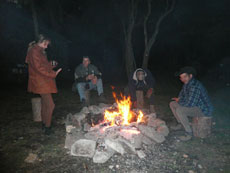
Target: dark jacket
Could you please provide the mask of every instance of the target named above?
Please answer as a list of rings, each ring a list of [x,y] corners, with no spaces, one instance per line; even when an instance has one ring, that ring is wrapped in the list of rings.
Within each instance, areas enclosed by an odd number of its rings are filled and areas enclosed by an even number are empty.
[[[97,67],[91,64],[89,64],[87,68],[82,65],[84,64],[80,64],[80,65],[76,67],[74,75],[75,79],[75,80],[77,83],[80,82],[87,82],[86,79],[87,76],[91,74],[95,74],[93,75],[97,76],[97,78],[101,78],[102,74],[98,69]]]
[[[137,69],[130,75],[129,80],[128,86],[132,101],[135,101],[136,99],[136,90],[145,90],[145,91],[149,89],[150,88],[154,88],[155,84],[155,79],[149,70],[147,69],[137,68],[139,69]],[[145,77],[143,81],[139,81],[136,74],[138,70],[142,70],[145,74]]]

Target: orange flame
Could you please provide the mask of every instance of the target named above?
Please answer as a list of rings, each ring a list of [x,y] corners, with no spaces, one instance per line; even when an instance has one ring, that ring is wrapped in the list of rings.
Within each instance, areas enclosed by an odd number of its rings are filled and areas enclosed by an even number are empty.
[[[107,110],[106,110],[104,115],[104,119],[106,122],[110,122],[112,124],[110,124],[111,126],[115,125],[117,119],[119,119],[121,125],[128,125],[130,124],[130,120],[132,119],[134,114],[131,110],[131,104],[132,106],[131,98],[129,97],[123,96],[121,93],[121,100],[118,100],[116,95],[114,91],[113,93],[113,96],[115,99],[118,106],[118,110],[116,111],[111,112]],[[143,114],[140,110],[139,113],[137,120],[138,124],[140,122],[142,122],[143,116]]]
[[[143,121],[143,114],[140,110],[139,113],[137,120],[137,123],[139,123]]]

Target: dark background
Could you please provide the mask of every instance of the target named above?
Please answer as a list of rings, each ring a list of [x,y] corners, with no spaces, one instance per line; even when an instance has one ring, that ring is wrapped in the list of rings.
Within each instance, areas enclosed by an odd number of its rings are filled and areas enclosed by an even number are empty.
[[[93,64],[99,67],[103,74],[103,80],[105,95],[108,104],[114,103],[111,86],[115,86],[115,93],[122,92],[127,84],[127,79],[125,59],[125,42],[122,22],[127,22],[128,14],[128,8],[127,3],[133,0],[33,0],[37,15],[40,33],[48,35],[51,39],[52,43],[47,50],[49,60],[58,60],[59,66],[64,70],[56,77],[58,93],[53,95],[55,107],[51,123],[56,134],[50,137],[43,135],[40,122],[33,122],[31,99],[38,96],[27,92],[28,71],[25,62],[28,44],[35,39],[34,27],[31,4],[32,0],[0,0],[0,86],[1,90],[0,97],[0,172],[81,172],[128,172],[129,168],[143,173],[143,170],[161,172],[187,172],[191,171],[198,172],[230,172],[229,162],[230,150],[230,106],[230,83],[224,83],[223,69],[220,65],[225,57],[230,57],[230,0],[176,0],[175,9],[162,21],[157,39],[151,50],[148,67],[156,79],[155,95],[157,117],[165,121],[168,127],[177,123],[168,105],[172,97],[177,97],[182,85],[179,79],[173,75],[180,67],[189,65],[195,67],[198,72],[198,78],[207,89],[214,107],[212,131],[211,136],[205,139],[193,139],[185,143],[177,139],[184,131],[174,131],[170,129],[170,133],[165,143],[157,145],[153,144],[145,160],[136,161],[132,154],[128,157],[118,155],[105,164],[95,164],[88,158],[71,157],[63,147],[66,136],[65,124],[67,115],[78,113],[82,107],[78,94],[71,91],[74,80],[74,69],[82,60],[82,56],[89,56]],[[146,6],[142,4],[148,0],[139,0],[143,2],[138,7],[138,18],[132,36],[132,40],[137,67],[141,67],[144,48],[143,25],[140,21],[146,11]],[[153,13],[151,17],[152,24],[149,29],[153,29],[157,18],[162,12],[166,0],[153,0]],[[38,154],[39,161],[29,164],[24,161],[30,153]],[[91,92],[91,103],[98,104],[97,93]],[[228,66],[225,65],[225,70],[229,72],[230,66],[228,61]],[[202,165],[202,170],[198,165]],[[112,165],[113,169],[108,168]]]
[[[66,76],[73,81],[73,70],[81,61],[84,55],[90,56],[92,63],[98,66],[103,73],[105,80],[126,79],[125,63],[124,56],[124,38],[123,34],[122,21],[126,16],[126,9],[119,1],[107,0],[102,0],[98,1],[92,0],[34,0],[37,13],[39,26],[39,32],[48,35],[52,40],[52,44],[48,49],[48,58],[57,60],[63,69],[61,76]],[[229,20],[230,16],[230,4],[229,0],[177,0],[174,11],[164,19],[160,27],[160,31],[150,53],[150,59],[148,67],[154,74],[166,73],[172,75],[180,67],[187,65],[195,66],[200,75],[209,74],[214,69],[218,68],[218,65],[223,58],[230,55],[230,24]],[[34,40],[34,28],[31,7],[27,1],[8,1],[0,0],[0,50],[2,78],[9,80],[12,69],[18,64],[24,64],[28,43]],[[135,57],[137,64],[137,68],[141,66],[144,47],[143,32],[143,26],[140,24],[135,27],[133,35],[133,44]],[[146,11],[144,7],[138,7],[140,15]],[[162,13],[156,6],[155,11],[156,15]]]

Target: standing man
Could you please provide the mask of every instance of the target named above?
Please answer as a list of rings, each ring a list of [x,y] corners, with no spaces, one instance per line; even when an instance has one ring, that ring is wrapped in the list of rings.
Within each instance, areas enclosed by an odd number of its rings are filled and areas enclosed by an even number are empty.
[[[43,35],[39,35],[38,40],[30,43],[28,49],[27,55],[26,58],[26,62],[28,65],[29,74],[28,87],[28,92],[31,92],[36,94],[40,94],[41,98],[41,110],[42,124],[42,128],[44,131],[46,135],[50,135],[52,133],[51,128],[51,124],[52,116],[55,105],[53,101],[52,94],[53,93],[57,93],[57,91],[55,79],[56,77],[62,69],[60,68],[56,71],[52,70],[55,66],[56,68],[57,62],[53,61],[49,62],[47,58],[45,50],[48,46],[50,43],[50,39],[46,37]]]
[[[141,90],[146,93],[146,97],[149,99],[150,107],[150,112],[153,113],[157,113],[155,112],[154,101],[154,92],[155,80],[150,71],[147,69],[137,68],[131,76],[130,76],[128,85],[131,97],[133,104],[135,108],[137,103],[136,92],[137,90]]]
[[[89,90],[96,89],[98,93],[99,98],[101,102],[105,102],[105,98],[104,96],[102,78],[101,80],[102,73],[100,72],[96,66],[92,65],[88,56],[84,56],[83,59],[82,64],[76,67],[74,75],[75,77],[76,83],[76,87],[78,91],[80,97],[80,101],[81,101],[83,106],[87,106],[85,92],[85,90]]]
[[[177,122],[182,124],[187,134],[187,135],[192,136],[192,130],[189,123],[188,117],[194,117],[211,116],[211,115],[213,111],[213,107],[207,92],[204,86],[197,80],[193,77],[197,74],[196,73],[195,69],[191,67],[185,67],[180,69],[180,71],[176,73],[176,76],[179,76],[181,81],[184,83],[183,87],[179,94],[180,95],[176,98],[172,98],[173,101],[170,103],[170,107],[172,111],[173,114],[177,120]]]

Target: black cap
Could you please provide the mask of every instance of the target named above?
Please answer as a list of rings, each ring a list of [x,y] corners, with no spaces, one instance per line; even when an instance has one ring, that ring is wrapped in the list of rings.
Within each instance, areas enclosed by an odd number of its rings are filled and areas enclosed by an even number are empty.
[[[194,76],[196,75],[196,71],[193,67],[189,66],[187,66],[182,68],[181,67],[180,71],[175,73],[175,76],[179,76],[184,73],[191,74]]]

